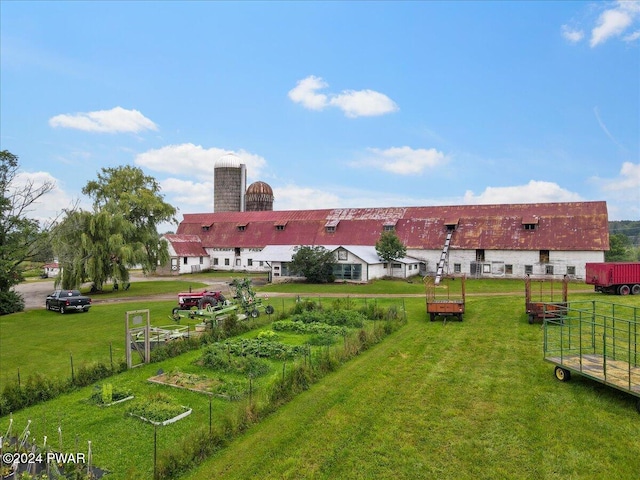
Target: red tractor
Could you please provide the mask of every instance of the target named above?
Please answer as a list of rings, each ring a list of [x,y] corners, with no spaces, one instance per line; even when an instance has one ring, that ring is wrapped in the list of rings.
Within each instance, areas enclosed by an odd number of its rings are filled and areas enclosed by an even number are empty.
[[[220,291],[213,291],[205,290],[198,292],[182,292],[178,294],[178,309],[183,310],[188,310],[194,308],[202,310],[207,308],[208,306],[215,307],[225,302],[226,299]]]

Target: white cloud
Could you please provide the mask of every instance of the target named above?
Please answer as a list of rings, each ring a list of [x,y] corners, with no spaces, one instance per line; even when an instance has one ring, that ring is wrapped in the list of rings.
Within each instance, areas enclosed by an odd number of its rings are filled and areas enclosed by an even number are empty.
[[[470,190],[466,191],[463,200],[464,204],[500,204],[533,203],[564,202],[568,202],[583,201],[580,195],[562,188],[558,184],[551,182],[531,180],[528,184],[524,185],[505,187],[487,187],[480,195],[476,195]]]
[[[640,38],[640,30],[639,30],[623,37],[623,40],[627,42],[632,42]]]
[[[638,18],[640,14],[640,4],[637,0],[633,1],[628,1],[622,0],[617,2],[615,7],[608,9],[601,13],[597,21],[597,25],[592,29],[590,42],[590,46],[593,47],[605,42],[608,38],[621,36]],[[623,38],[631,38],[632,40],[637,37],[635,33]]]
[[[607,198],[607,202],[610,220],[626,220],[636,218],[640,215],[640,163],[624,162],[621,167],[618,176],[612,179],[608,179],[597,177],[591,179]]]
[[[364,167],[377,169],[400,175],[413,175],[422,173],[425,169],[438,167],[448,162],[448,158],[445,154],[434,149],[413,149],[407,146],[402,147],[394,147],[384,150],[373,148],[367,149],[370,154],[367,158],[362,160],[351,162],[350,166],[358,168]]]
[[[341,200],[338,196],[323,189],[312,188],[308,187],[301,187],[293,185],[287,185],[286,187],[274,188],[274,210],[304,210],[334,208],[339,208],[342,204]]]
[[[338,94],[324,94],[316,92],[329,86],[322,78],[312,75],[298,82],[296,86],[288,92],[288,96],[293,102],[302,104],[306,108],[313,110],[322,110],[328,106],[333,106],[342,110],[347,117],[354,118],[362,116],[379,116],[399,110],[398,105],[386,95],[369,89],[356,91],[352,90],[345,90]]]
[[[184,180],[173,178],[168,178],[160,182],[163,194],[171,197],[171,203],[196,207],[198,211],[213,211],[213,181],[209,182],[197,182],[190,180]]]
[[[91,132],[110,133],[136,133],[145,130],[157,130],[157,125],[149,119],[136,110],[128,110],[118,106],[110,110],[104,110],[84,113],[68,114],[63,114],[52,117],[49,121],[49,125],[53,127],[69,128],[74,129]]]
[[[398,107],[390,98],[383,94],[372,90],[368,90],[355,91],[351,90],[342,92],[341,94],[333,96],[330,101],[331,105],[336,106],[344,111],[347,117],[354,118],[361,116],[378,116],[397,111]]]
[[[562,25],[561,29],[562,35],[565,39],[571,43],[577,43],[582,40],[584,36],[584,32],[581,30],[572,29],[567,25]]]
[[[172,145],[166,146],[159,149],[155,149],[136,155],[135,164],[155,171],[164,172],[186,179],[192,179],[196,178],[205,181],[212,181],[215,163],[220,157],[230,152],[224,149],[214,147],[206,149],[199,145],[188,144]],[[267,161],[262,157],[241,149],[233,153],[239,157],[241,162],[247,165],[247,174],[249,178],[258,178]]]
[[[635,193],[636,198],[640,196],[640,163],[636,164],[629,162],[624,162],[620,170],[618,178],[605,180],[596,178],[595,180],[601,182],[601,187],[603,191],[620,192],[631,191],[631,193]]]
[[[585,29],[591,29],[589,44],[592,48],[616,37],[626,42],[632,42],[640,38],[640,0],[619,0],[614,2],[601,2],[592,4],[588,14],[588,23],[593,26]],[[570,43],[577,44],[584,39],[585,35],[581,27],[564,24],[561,28],[561,34]],[[591,15],[592,11],[599,12],[597,19]]]
[[[318,77],[312,75],[302,80],[298,81],[296,86],[288,92],[288,96],[293,102],[302,104],[305,107],[312,110],[323,110],[327,105],[327,95],[316,93],[316,90],[325,88],[329,85]]]

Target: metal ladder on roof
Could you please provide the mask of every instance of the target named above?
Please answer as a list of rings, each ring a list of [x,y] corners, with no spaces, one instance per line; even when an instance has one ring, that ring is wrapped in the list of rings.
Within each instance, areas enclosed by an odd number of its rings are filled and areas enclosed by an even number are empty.
[[[447,234],[444,246],[442,250],[440,259],[438,265],[435,280],[435,285],[439,285],[444,270],[444,266],[448,255],[448,252],[454,230],[449,230]]]

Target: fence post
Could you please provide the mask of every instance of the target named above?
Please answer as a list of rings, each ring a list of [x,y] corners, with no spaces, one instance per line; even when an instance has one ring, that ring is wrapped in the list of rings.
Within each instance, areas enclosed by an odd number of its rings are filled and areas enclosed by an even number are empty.
[[[154,424],[154,472],[153,476],[154,480],[157,479],[157,425]]]
[[[72,353],[70,353],[70,357],[71,371],[71,375],[72,383],[75,383],[74,369]]]

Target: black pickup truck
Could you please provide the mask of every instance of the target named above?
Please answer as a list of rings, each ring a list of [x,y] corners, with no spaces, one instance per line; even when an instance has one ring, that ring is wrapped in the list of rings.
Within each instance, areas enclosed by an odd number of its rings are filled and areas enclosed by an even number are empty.
[[[91,300],[88,296],[83,296],[79,290],[57,290],[46,297],[46,309],[58,311],[62,314],[72,311],[88,312],[91,305]]]

